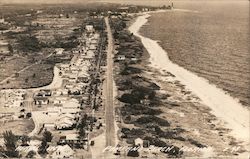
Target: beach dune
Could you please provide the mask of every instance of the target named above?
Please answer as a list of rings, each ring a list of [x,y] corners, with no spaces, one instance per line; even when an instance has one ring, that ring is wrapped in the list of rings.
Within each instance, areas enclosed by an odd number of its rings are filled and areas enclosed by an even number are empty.
[[[243,142],[243,146],[249,146],[249,133],[250,135],[249,128],[250,130],[249,123],[250,115],[249,110],[241,105],[238,100],[225,93],[224,91],[218,88],[214,85],[209,83],[208,80],[204,79],[172,62],[168,57],[167,52],[155,41],[146,37],[142,36],[139,32],[140,28],[148,22],[147,18],[151,16],[147,12],[146,14],[139,16],[134,23],[130,26],[129,31],[141,39],[144,46],[147,50],[150,56],[150,66],[157,69],[163,73],[165,69],[170,72],[176,76],[176,80],[180,81],[183,84],[191,91],[201,99],[202,103],[211,108],[213,114],[219,119],[225,122],[225,127],[231,129],[230,135],[231,135],[239,141]]]

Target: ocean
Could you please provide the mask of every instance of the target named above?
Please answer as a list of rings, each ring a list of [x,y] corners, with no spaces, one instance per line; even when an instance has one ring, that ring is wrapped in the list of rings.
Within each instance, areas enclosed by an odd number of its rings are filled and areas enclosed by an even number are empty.
[[[146,25],[140,30],[143,35],[159,42],[159,43],[167,53],[171,61],[200,76],[206,79],[211,83],[222,89],[233,97],[237,98],[244,106],[250,106],[250,50],[249,46],[250,42],[249,25],[249,1],[191,1],[187,2],[179,1],[174,3],[174,7],[182,10],[171,11],[153,14],[149,19],[149,25]]]

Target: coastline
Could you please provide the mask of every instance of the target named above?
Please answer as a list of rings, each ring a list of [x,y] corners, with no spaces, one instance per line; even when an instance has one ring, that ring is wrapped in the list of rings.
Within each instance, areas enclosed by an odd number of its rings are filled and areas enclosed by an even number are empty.
[[[201,102],[206,106],[210,108],[209,112],[216,116],[217,119],[224,121],[223,126],[231,130],[230,134],[239,141],[244,143],[241,144],[247,149],[246,146],[249,146],[249,121],[249,115],[248,110],[243,107],[240,103],[228,95],[223,91],[219,89],[214,85],[212,85],[206,80],[190,72],[171,62],[168,57],[166,51],[162,49],[156,41],[150,39],[143,36],[139,33],[140,28],[147,23],[147,19],[150,15],[147,13],[143,15],[138,17],[136,21],[128,30],[141,39],[144,46],[148,52],[150,56],[149,60],[151,64],[149,65],[150,69],[155,69],[153,70],[160,71],[156,78],[163,78],[167,73],[165,72],[170,72],[175,77],[171,77],[171,80],[175,80],[180,82],[182,84],[189,90],[201,99]],[[228,105],[225,107],[225,103]],[[164,81],[165,79],[161,79]]]

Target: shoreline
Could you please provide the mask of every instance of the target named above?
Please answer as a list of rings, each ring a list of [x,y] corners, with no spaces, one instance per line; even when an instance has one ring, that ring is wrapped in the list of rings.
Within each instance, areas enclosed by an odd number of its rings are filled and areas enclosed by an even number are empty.
[[[246,109],[239,103],[219,89],[214,85],[212,85],[206,80],[198,76],[171,62],[168,57],[166,51],[162,49],[156,41],[150,39],[143,36],[139,33],[140,28],[148,22],[147,18],[151,16],[147,13],[138,17],[133,25],[128,30],[141,39],[144,46],[147,50],[150,56],[149,61],[152,63],[148,66],[160,71],[164,75],[166,70],[173,74],[175,79],[179,81],[183,84],[192,92],[200,98],[202,102],[212,110],[211,113],[215,115],[219,119],[226,122],[225,126],[233,131],[230,134],[238,140],[244,142],[243,145],[248,147],[249,133],[249,126],[248,122],[249,118],[248,110]],[[228,107],[223,107],[224,103],[227,103]],[[156,49],[158,54],[155,54]]]

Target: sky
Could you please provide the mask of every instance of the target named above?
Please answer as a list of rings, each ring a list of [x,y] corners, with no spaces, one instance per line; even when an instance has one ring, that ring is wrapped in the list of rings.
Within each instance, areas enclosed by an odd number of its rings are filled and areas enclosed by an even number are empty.
[[[95,2],[112,2],[129,3],[140,3],[144,4],[146,3],[150,3],[169,2],[169,0],[0,0],[0,3],[78,3]],[[171,0],[174,1],[234,1],[232,0]],[[242,1],[242,0],[233,0],[236,1]],[[243,1],[247,1],[248,0],[244,0]]]

